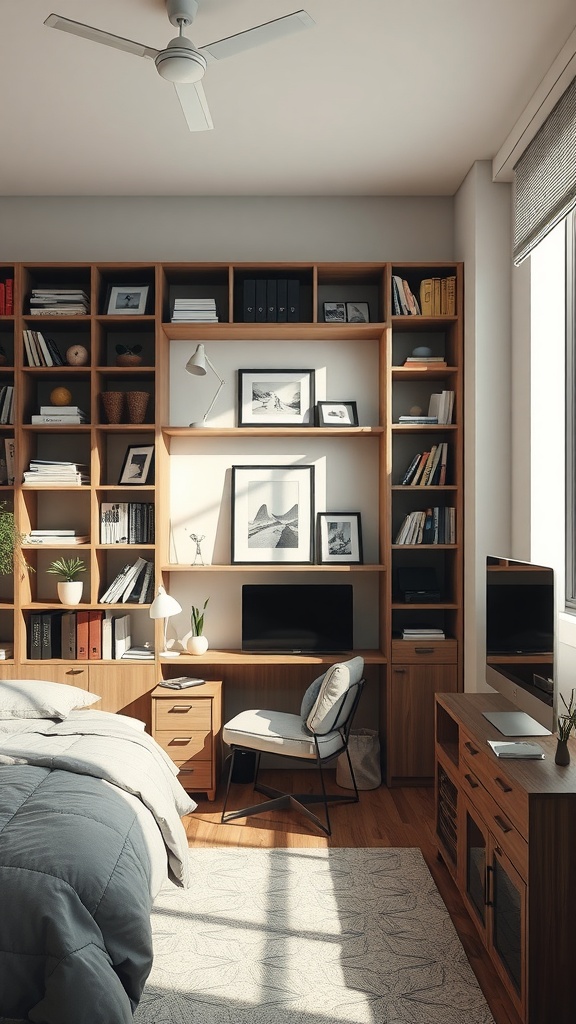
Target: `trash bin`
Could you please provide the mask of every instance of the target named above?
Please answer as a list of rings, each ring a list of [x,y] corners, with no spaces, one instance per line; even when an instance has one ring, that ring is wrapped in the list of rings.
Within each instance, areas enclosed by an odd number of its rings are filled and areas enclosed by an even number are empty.
[[[243,751],[237,750],[235,755],[234,766],[232,774],[231,781],[237,783],[248,783],[254,781],[256,762],[256,753],[251,751]]]
[[[367,790],[377,788],[381,783],[380,746],[378,734],[375,730],[360,729],[351,731],[348,744],[348,748],[358,790]],[[342,788],[349,789],[354,789],[351,777],[347,758],[345,752],[337,759],[336,784]]]

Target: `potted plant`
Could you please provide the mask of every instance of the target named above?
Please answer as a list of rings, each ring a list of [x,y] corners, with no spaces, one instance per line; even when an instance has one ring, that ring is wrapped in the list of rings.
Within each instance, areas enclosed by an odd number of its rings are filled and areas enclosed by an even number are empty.
[[[561,692],[560,697],[565,709],[565,713],[558,715],[557,742],[557,748],[555,758],[555,763],[559,765],[565,766],[570,763],[570,753],[567,745],[572,729],[576,727],[576,707],[575,690],[573,688],[568,704]]]
[[[77,557],[69,559],[61,558],[54,561],[46,571],[61,578],[57,585],[59,599],[63,604],[74,605],[79,603],[82,597],[83,585],[82,580],[76,580],[78,575],[86,571],[86,565],[82,559]]]
[[[124,366],[130,366],[139,365],[143,359],[139,353],[142,351],[142,345],[138,344],[128,346],[120,344],[116,344],[115,349],[117,354],[116,361],[117,365]]]
[[[194,655],[201,655],[205,653],[208,647],[208,641],[204,634],[204,614],[210,598],[207,598],[202,608],[191,606],[191,631],[188,635],[186,644],[188,652]]]
[[[4,500],[0,505],[0,575],[11,575],[15,570],[16,566],[27,571],[33,571],[27,563],[21,551],[21,546],[24,540],[24,535],[17,530],[13,511],[8,508]]]

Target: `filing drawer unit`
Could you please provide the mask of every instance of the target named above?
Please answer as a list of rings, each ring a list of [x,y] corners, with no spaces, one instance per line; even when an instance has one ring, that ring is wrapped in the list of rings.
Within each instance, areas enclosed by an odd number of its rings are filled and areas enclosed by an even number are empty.
[[[222,681],[210,681],[199,686],[177,691],[158,685],[152,692],[152,734],[161,747],[165,750],[180,770],[178,778],[184,788],[191,793],[206,793],[209,800],[215,799],[220,769],[220,755],[222,716]]]

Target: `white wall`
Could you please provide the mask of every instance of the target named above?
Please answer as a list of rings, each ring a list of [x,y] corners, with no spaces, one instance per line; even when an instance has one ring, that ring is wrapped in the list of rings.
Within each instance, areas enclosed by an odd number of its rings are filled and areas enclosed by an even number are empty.
[[[465,689],[472,691],[486,689],[484,676],[485,594],[485,558],[487,553],[504,555],[510,550],[511,536],[511,329],[510,296],[511,240],[510,229],[510,186],[491,182],[491,162],[481,161],[473,166],[457,193],[455,207],[455,258],[465,262],[465,555],[465,624],[464,669]]]
[[[453,201],[450,197],[391,198],[203,197],[146,197],[0,198],[0,261],[212,261],[235,262],[258,260],[312,261],[453,260]]]

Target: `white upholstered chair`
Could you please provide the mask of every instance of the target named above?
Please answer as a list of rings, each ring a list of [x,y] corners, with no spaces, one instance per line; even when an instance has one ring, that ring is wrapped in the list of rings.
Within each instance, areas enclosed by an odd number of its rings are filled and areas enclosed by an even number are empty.
[[[301,812],[327,835],[331,834],[329,804],[358,802],[359,796],[348,748],[349,734],[365,681],[363,677],[364,662],[361,656],[335,664],[313,682],[303,697],[300,714],[254,709],[243,711],[223,726],[223,741],[232,748],[225,796],[221,823],[289,806]],[[282,792],[259,782],[260,761],[262,753],[270,753],[289,759],[308,762],[318,769],[321,792],[300,794]],[[234,811],[227,811],[235,760],[237,752],[254,752],[256,756],[254,790],[267,796],[268,800]],[[347,756],[354,793],[342,794],[327,793],[322,767],[343,753]],[[307,804],[324,804],[324,822],[311,810]]]

